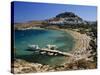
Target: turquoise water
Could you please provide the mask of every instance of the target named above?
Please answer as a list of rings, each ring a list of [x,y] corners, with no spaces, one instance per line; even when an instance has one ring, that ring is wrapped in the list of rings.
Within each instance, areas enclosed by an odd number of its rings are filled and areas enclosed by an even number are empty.
[[[16,49],[15,52],[16,50],[15,54],[16,58],[18,58],[26,60],[30,62],[35,62],[45,64],[53,65],[57,65],[63,63],[65,61],[65,57],[63,56],[53,56],[41,55],[37,53],[34,53],[30,51],[27,51],[28,45],[32,44],[39,45],[40,48],[43,48],[48,44],[56,45],[60,51],[66,51],[64,52],[68,51],[72,50],[72,49],[74,45],[73,37],[69,34],[62,31],[55,30],[39,29],[32,29],[28,30],[16,30],[15,33],[15,37],[14,35],[15,40],[14,45]]]

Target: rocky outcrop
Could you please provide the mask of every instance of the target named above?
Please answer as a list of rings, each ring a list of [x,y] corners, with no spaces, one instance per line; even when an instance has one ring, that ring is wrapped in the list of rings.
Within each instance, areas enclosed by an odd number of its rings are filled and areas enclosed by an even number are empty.
[[[74,61],[70,63],[66,63],[59,65],[52,66],[48,65],[45,65],[37,63],[28,62],[24,60],[20,59],[16,59],[12,65],[12,73],[16,74],[25,73],[29,73],[44,72],[50,72],[61,71],[70,70],[74,70],[89,69],[95,69],[96,68],[96,64],[94,62],[86,61],[85,59],[77,60],[79,61]]]
[[[57,15],[55,15],[57,16],[51,19],[49,19],[46,21],[50,24],[61,24],[59,25],[63,24],[61,25],[68,24],[74,24],[72,25],[81,24],[87,24],[87,22],[78,16],[71,12],[63,12],[65,13],[61,13]]]
[[[24,60],[18,59],[16,59],[12,65],[12,72],[15,73],[26,73],[35,72],[39,72],[43,70],[44,69],[45,72],[45,69],[43,67],[42,69],[43,65],[42,64],[36,63],[30,63]],[[47,66],[48,66],[48,65],[47,64]]]

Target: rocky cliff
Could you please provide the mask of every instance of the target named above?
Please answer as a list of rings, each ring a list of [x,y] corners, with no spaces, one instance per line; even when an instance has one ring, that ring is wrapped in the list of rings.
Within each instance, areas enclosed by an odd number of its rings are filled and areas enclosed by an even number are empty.
[[[81,24],[87,24],[87,21],[84,20],[75,14],[71,12],[63,12],[65,13],[61,13],[57,15],[53,18],[47,20],[45,21],[49,24],[61,24],[59,25],[63,24],[61,25],[68,24],[74,24],[72,25]]]

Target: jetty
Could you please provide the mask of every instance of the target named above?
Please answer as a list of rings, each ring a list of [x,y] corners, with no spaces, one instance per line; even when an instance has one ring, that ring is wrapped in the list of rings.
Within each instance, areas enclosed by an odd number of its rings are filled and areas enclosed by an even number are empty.
[[[44,54],[52,56],[62,55],[63,56],[73,56],[71,53],[63,52],[56,49],[57,48],[56,45],[47,45],[47,48],[39,48],[38,45],[30,45],[28,46],[31,51],[35,52],[39,52],[40,54]]]

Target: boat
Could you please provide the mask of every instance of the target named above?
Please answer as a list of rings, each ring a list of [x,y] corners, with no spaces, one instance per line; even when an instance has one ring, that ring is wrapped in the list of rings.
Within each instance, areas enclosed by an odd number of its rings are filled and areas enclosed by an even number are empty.
[[[38,45],[30,45],[29,44],[28,49],[36,50],[40,49]]]
[[[49,49],[53,50],[57,49],[57,46],[56,45],[52,45],[48,44],[46,47]]]
[[[74,56],[71,54],[66,52],[62,52],[56,49],[57,48],[56,45],[51,45],[49,44],[45,46],[48,48],[39,48],[39,46],[37,45],[30,45],[28,46],[29,50],[30,51],[39,52],[41,54],[46,54],[51,56],[55,55],[54,56],[58,55],[69,56]]]

